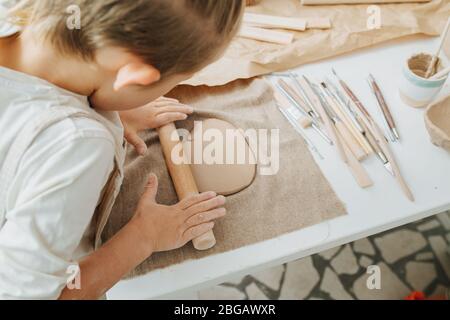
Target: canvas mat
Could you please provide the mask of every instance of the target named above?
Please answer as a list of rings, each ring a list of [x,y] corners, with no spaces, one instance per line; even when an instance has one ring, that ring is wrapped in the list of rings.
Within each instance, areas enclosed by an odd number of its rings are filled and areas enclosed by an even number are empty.
[[[381,10],[381,28],[372,30],[367,29],[367,22],[369,17],[368,4],[358,5],[342,5],[302,6],[299,0],[263,0],[259,5],[246,9],[253,12],[284,16],[307,17],[331,17],[334,28],[327,30],[311,30],[304,32],[296,32],[295,41],[289,45],[278,45],[248,39],[236,38],[224,57],[201,72],[186,83],[192,85],[204,85],[215,86],[222,85],[237,79],[249,78],[260,75],[294,68],[304,64],[345,53],[393,39],[415,34],[423,34],[435,36],[441,33],[450,14],[450,0],[436,0],[423,4],[386,4],[378,5]]]
[[[345,209],[322,174],[305,144],[279,112],[274,103],[271,89],[263,79],[251,81],[238,81],[223,87],[210,88],[206,87],[181,87],[176,89],[173,96],[194,106],[197,111],[196,116],[182,124],[178,124],[179,128],[192,128],[194,120],[216,118],[230,122],[240,129],[257,128],[267,129],[280,128],[280,172],[274,176],[258,176],[250,187],[238,194],[228,197],[227,205],[228,215],[216,224],[214,231],[217,239],[217,245],[211,250],[204,252],[194,250],[191,243],[181,249],[169,252],[155,254],[135,270],[130,276],[140,275],[155,269],[164,267],[191,259],[198,259],[203,257],[228,251],[269,239],[322,222],[345,214]],[[158,138],[155,132],[149,132],[144,136],[149,148],[146,157],[139,157],[131,147],[129,149],[123,186],[104,234],[104,240],[108,239],[127,223],[133,215],[149,174],[153,171],[161,181],[157,201],[164,204],[176,204],[177,198],[166,168]]]

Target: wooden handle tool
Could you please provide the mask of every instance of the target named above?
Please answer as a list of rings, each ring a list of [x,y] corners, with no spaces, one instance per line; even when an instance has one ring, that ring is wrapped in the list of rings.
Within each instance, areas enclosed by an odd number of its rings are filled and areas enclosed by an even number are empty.
[[[439,58],[440,53],[443,47],[450,29],[450,18],[448,18],[447,23],[442,33],[438,49],[436,53],[432,58],[430,63],[427,69],[426,73],[424,77],[428,79],[431,76],[437,62]]]
[[[409,187],[404,179],[401,174],[401,172],[396,160],[390,147],[377,123],[369,119],[369,123],[371,131],[378,143],[384,154],[388,160],[392,167],[394,174],[395,178],[400,186],[402,190],[408,199],[414,203],[415,199]]]
[[[367,188],[372,186],[373,182],[366,170],[363,166],[358,160],[348,146],[347,143],[340,133],[338,133],[338,139],[340,140],[347,158],[348,159],[347,164],[358,185],[362,188]]]
[[[344,140],[346,141],[347,145],[351,151],[359,161],[363,160],[367,157],[367,153],[365,151],[354,137],[341,117],[338,107],[336,106],[336,102],[329,96],[325,94],[325,98],[328,104],[332,109],[337,116],[336,119],[336,127]]]
[[[162,127],[158,131],[161,145],[167,166],[179,199],[182,200],[188,197],[199,193],[197,186],[190,167],[188,164],[175,164],[172,160],[172,152],[176,146],[178,146],[181,142],[179,138],[175,124],[171,123]],[[207,250],[215,246],[216,240],[213,231],[211,231],[193,240],[193,245],[196,250]]]

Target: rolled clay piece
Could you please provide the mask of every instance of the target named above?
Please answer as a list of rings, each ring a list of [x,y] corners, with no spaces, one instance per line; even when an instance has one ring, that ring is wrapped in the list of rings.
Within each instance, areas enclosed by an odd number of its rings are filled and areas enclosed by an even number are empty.
[[[428,108],[425,115],[425,121],[427,129],[430,135],[432,141],[435,145],[444,149],[450,152],[450,96],[447,96],[431,104]]]
[[[254,153],[250,148],[242,132],[229,123],[218,119],[208,119],[203,122],[201,127],[196,125],[191,133],[191,139],[188,141],[184,141],[184,150],[190,150],[191,168],[194,177],[200,192],[213,191],[221,195],[227,196],[241,191],[246,188],[254,181],[256,174],[256,159]],[[226,137],[231,134],[232,139]]]
[[[376,4],[409,3],[424,3],[432,1],[430,0],[302,0],[302,5],[326,5],[349,4]]]

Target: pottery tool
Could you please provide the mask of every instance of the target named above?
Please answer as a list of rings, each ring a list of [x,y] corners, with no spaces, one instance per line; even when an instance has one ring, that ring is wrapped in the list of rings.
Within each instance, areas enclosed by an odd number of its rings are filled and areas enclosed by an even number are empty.
[[[336,129],[324,106],[325,102],[323,102],[318,94],[316,94],[315,89],[306,77],[303,77],[307,84],[304,89],[312,102],[313,100],[315,105],[318,113],[319,114],[332,141],[337,150],[339,156],[344,163],[348,164],[348,159],[346,153],[344,149],[341,141],[338,137]]]
[[[190,167],[188,164],[175,164],[172,160],[172,150],[182,143],[179,138],[175,124],[171,123],[160,128],[158,130],[159,137],[166,164],[174,185],[177,194],[180,201],[188,197],[199,193],[197,186]],[[193,245],[196,250],[207,250],[215,246],[216,240],[213,231],[211,231],[193,240]],[[178,140],[173,138],[178,137]]]
[[[450,72],[450,67],[448,67],[438,72],[434,75],[429,78],[431,80],[436,80],[447,76]]]
[[[291,104],[297,108],[297,110],[301,112],[303,116],[308,117],[312,119],[312,127],[328,144],[332,145],[333,143],[328,136],[320,127],[318,123],[310,116],[306,110],[305,103],[301,97],[283,80],[280,78],[277,84],[277,87],[280,91],[291,103]]]
[[[446,25],[441,36],[441,37],[438,49],[434,56],[433,56],[431,61],[425,74],[425,78],[427,79],[431,76],[437,62],[439,58],[440,53],[443,47],[447,37],[449,29],[450,29],[450,17],[449,17]]]
[[[277,102],[277,106],[279,110],[292,126],[296,132],[300,135],[311,150],[316,153],[321,160],[325,159],[324,158],[315,145],[306,135],[302,130],[302,129],[287,110],[289,110],[287,108],[283,107],[279,104]]]
[[[254,13],[246,12],[243,18],[243,23],[255,27],[266,28],[273,29],[271,28],[299,31],[304,31],[307,29],[331,29],[331,20],[328,18],[303,18],[291,17],[277,16],[262,14],[258,14]]]
[[[341,100],[348,108],[362,129],[361,133],[362,133],[368,143],[378,159],[382,162],[383,166],[393,175],[391,167],[386,157],[377,142],[371,131],[368,127],[366,123],[363,119],[364,115],[360,116],[356,110],[354,109],[352,104],[350,100],[344,96],[342,92],[332,83],[331,84],[338,96]],[[339,81],[339,78],[336,73],[336,77]],[[350,93],[353,94],[351,91],[350,89]],[[356,101],[358,99],[355,97]]]
[[[394,119],[390,110],[382,93],[380,88],[372,74],[370,74],[369,77],[369,84],[378,102],[379,106],[381,109],[385,120],[391,133],[394,138],[394,140],[399,140],[400,138]]]
[[[302,95],[307,106],[309,115],[316,120],[320,118],[315,106],[314,105],[313,101],[311,99],[307,94],[304,88],[306,84],[300,82],[297,78],[293,73],[290,73],[290,77],[293,82],[298,90]],[[304,81],[303,78],[302,81]]]
[[[347,164],[358,185],[362,188],[367,188],[372,186],[373,182],[366,170],[362,165],[355,157],[345,142],[343,137],[338,132],[338,138],[341,142],[343,146],[346,156],[348,160]]]
[[[318,120],[319,116],[316,110],[314,105],[306,93],[302,85],[297,78],[292,72],[290,76],[291,79],[295,85],[298,91],[302,94],[306,109],[307,112],[313,119]]]
[[[375,151],[378,159],[381,161],[385,169],[394,177],[394,173],[392,167],[382,149],[377,141],[373,132],[369,125],[370,122],[374,122],[371,116],[361,102],[346,83],[340,78],[334,69],[331,69],[333,73],[338,80],[341,86],[355,106],[357,107],[361,114],[361,119],[366,131],[367,137]],[[384,141],[388,141],[383,135]]]
[[[245,38],[266,42],[285,45],[292,43],[294,39],[294,35],[292,33],[279,31],[270,30],[261,28],[242,25],[239,31],[238,36]]]
[[[306,20],[304,19],[289,17],[276,16],[260,14],[251,13],[245,12],[243,19],[243,23],[258,27],[265,28],[273,28],[293,30],[300,31],[305,31],[307,24]]]
[[[321,87],[322,97],[326,103],[325,108],[330,115],[339,133],[353,154],[357,159],[359,161],[363,160],[367,155],[352,134],[348,128],[348,124],[343,120],[342,115],[339,111],[335,101],[328,91],[325,84],[321,82]]]
[[[354,139],[359,147],[361,155],[361,159],[358,155],[357,158],[361,160],[367,157],[369,154],[367,150],[371,149],[367,142],[359,130],[354,123],[355,121],[352,116],[347,113],[345,105],[344,107],[340,100],[332,91],[324,81],[321,84],[323,88],[324,88],[328,95],[334,103],[332,106],[343,122],[346,126],[348,130],[352,135]]]
[[[339,103],[343,110],[347,115],[357,130],[358,132],[363,133],[363,129],[361,125],[357,120],[357,115],[352,109],[349,100],[345,98],[345,97],[328,77],[325,77],[325,82],[329,90]]]
[[[339,155],[343,162],[348,166],[358,185],[362,188],[366,188],[372,186],[373,182],[365,169],[362,165],[356,158],[344,139],[336,125],[340,125],[338,119],[332,114],[332,110],[327,104],[324,94],[320,92],[320,88],[314,86],[308,79],[308,84],[311,90],[320,102],[317,107],[318,110],[328,130],[330,135],[335,143]]]
[[[387,161],[384,165],[387,171],[393,175],[400,186],[402,190],[406,196],[410,201],[414,201],[414,197],[406,182],[402,176],[400,169],[386,139],[383,134],[382,131],[378,125],[373,119],[359,99],[356,96],[347,84],[341,79],[333,69],[333,73],[338,77],[340,83],[344,90],[349,96],[356,106],[360,111],[367,126],[376,140],[377,143],[385,157],[386,157]]]

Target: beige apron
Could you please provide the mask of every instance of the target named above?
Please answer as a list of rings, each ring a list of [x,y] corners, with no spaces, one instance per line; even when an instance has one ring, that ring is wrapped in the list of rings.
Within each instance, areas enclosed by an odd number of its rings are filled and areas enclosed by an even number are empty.
[[[90,118],[100,122],[106,126],[113,136],[115,140],[115,155],[114,168],[102,192],[94,215],[93,222],[95,226],[95,241],[93,244],[96,250],[101,244],[101,235],[108,220],[115,200],[119,192],[123,179],[123,167],[125,156],[124,139],[116,134],[111,128],[111,123],[106,119],[93,111],[79,109],[68,107],[53,107],[44,111],[26,126],[22,130],[12,144],[7,154],[3,165],[0,170],[0,230],[6,221],[8,194],[9,188],[18,169],[19,164],[26,151],[40,133],[52,125],[67,118]]]

